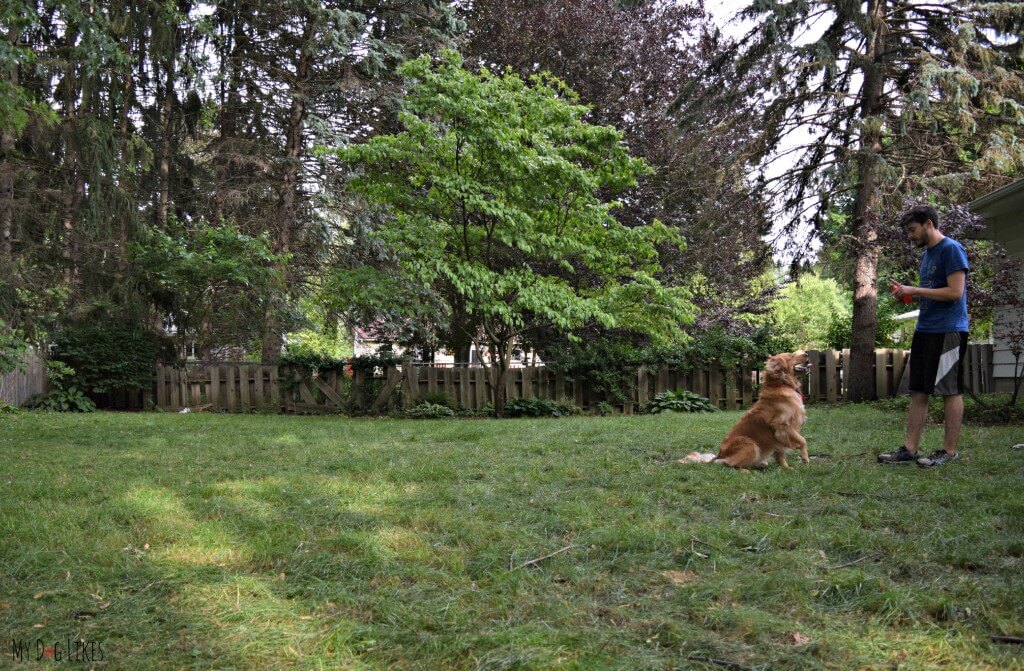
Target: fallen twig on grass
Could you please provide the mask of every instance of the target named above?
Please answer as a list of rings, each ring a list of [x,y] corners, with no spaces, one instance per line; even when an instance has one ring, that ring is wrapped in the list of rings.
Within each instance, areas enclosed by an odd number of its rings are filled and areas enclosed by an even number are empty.
[[[850,562],[831,567],[825,566],[825,569],[830,571],[849,567],[870,559],[878,558],[882,557],[881,553],[871,553]]]
[[[997,635],[991,635],[990,639],[995,642],[1014,644],[1024,644],[1024,637],[1011,636]]]
[[[697,661],[701,661],[709,663],[728,667],[737,671],[754,671],[753,668],[744,666],[738,663],[726,660],[717,659],[702,655],[694,654],[690,654],[686,659]]]
[[[868,497],[877,499],[882,500],[888,500],[893,497],[882,495],[869,493],[851,492],[835,490],[835,494],[836,493],[843,496],[852,497]]]
[[[515,570],[536,564],[550,558],[567,551],[575,547],[574,543],[570,545],[544,556],[530,560],[512,568],[511,570]]]
[[[692,549],[692,544],[697,543],[717,550],[722,553],[726,552],[721,548],[713,544],[705,542],[694,536],[690,536],[691,544],[691,551]]]

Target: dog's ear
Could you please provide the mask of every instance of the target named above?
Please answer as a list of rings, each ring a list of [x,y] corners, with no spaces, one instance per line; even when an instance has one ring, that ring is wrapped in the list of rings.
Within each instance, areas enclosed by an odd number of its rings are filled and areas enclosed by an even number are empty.
[[[785,366],[780,356],[776,355],[769,358],[765,364],[765,372],[770,376],[783,374]]]

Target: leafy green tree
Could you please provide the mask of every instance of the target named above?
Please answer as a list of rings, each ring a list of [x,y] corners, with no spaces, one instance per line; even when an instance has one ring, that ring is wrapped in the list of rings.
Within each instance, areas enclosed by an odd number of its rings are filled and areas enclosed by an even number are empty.
[[[781,289],[779,297],[772,304],[772,316],[779,330],[803,348],[820,348],[825,344],[829,327],[835,318],[849,318],[851,311],[849,293],[843,290],[834,279],[823,277],[816,273],[805,273],[797,280],[787,284]]]
[[[378,233],[395,255],[403,276],[409,284],[432,288],[451,313],[463,312],[478,326],[473,337],[491,353],[491,384],[496,413],[503,412],[505,380],[514,343],[528,330],[542,324],[566,331],[592,322],[649,333],[665,342],[680,337],[680,325],[692,319],[694,310],[683,290],[663,287],[654,277],[659,268],[655,244],[674,237],[660,222],[628,229],[610,215],[616,203],[601,198],[631,186],[647,169],[643,161],[630,156],[615,128],[586,123],[587,110],[563,84],[550,76],[538,75],[525,82],[514,74],[471,73],[463,67],[461,56],[449,50],[434,65],[428,56],[406,63],[399,70],[410,86],[400,118],[404,131],[340,150],[338,154],[358,168],[350,187],[387,210],[389,217]]]
[[[913,0],[809,0],[803,1],[753,0],[741,14],[756,24],[732,49],[727,77],[701,95],[681,96],[691,128],[718,124],[715,112],[734,105],[708,105],[709,99],[747,100],[764,121],[763,143],[757,154],[767,162],[786,155],[793,164],[761,176],[762,188],[787,211],[790,232],[802,225],[809,209],[819,229],[836,208],[848,216],[840,236],[848,263],[853,269],[853,328],[851,350],[850,398],[861,401],[874,397],[872,370],[876,320],[879,229],[902,211],[904,196],[928,201],[976,196],[1024,167],[1024,49],[1024,4],[959,0],[920,2]],[[707,77],[714,80],[719,63],[709,68]]]
[[[176,350],[183,358],[187,342],[192,341],[201,354],[215,345],[236,343],[261,336],[261,323],[251,319],[254,314],[249,306],[280,290],[281,277],[278,268],[288,260],[272,252],[268,234],[258,237],[246,235],[229,225],[211,226],[201,220],[190,227],[171,216],[167,229],[151,229],[146,240],[130,245],[131,255],[144,289],[176,329]],[[218,328],[211,327],[211,321],[215,316]]]
[[[701,314],[686,330],[695,337],[719,325],[738,335],[748,333],[738,314],[766,310],[771,298],[759,289],[773,290],[775,285],[757,286],[757,277],[771,265],[770,249],[764,238],[772,225],[766,202],[746,177],[754,166],[738,157],[749,157],[760,119],[740,107],[719,110],[724,123],[681,134],[671,105],[688,83],[701,84],[696,78],[717,47],[703,36],[706,17],[697,2],[650,0],[478,0],[465,4],[468,28],[463,52],[467,62],[510,67],[523,77],[546,70],[567,84],[592,109],[588,121],[621,129],[632,154],[642,159],[655,170],[639,177],[637,185],[619,196],[624,205],[613,213],[626,226],[658,220],[687,239],[685,248],[669,245],[659,250],[662,270],[657,278],[665,285],[687,287]],[[538,333],[530,343],[540,348],[559,347],[558,342],[546,343]],[[579,333],[585,339],[617,337],[613,332]]]

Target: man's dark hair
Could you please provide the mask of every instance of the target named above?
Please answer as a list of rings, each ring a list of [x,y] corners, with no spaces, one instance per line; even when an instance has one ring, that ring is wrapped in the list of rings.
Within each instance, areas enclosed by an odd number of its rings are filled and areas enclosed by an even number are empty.
[[[918,205],[911,208],[902,215],[900,222],[901,229],[912,222],[921,224],[930,219],[935,229],[939,229],[939,216],[937,211],[933,207],[925,205]]]

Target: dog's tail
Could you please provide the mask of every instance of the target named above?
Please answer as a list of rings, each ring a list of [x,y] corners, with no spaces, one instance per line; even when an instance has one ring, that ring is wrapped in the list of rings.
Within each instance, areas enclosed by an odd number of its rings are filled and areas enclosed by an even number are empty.
[[[678,462],[683,463],[708,463],[715,460],[716,456],[714,453],[702,453],[693,451],[682,458],[678,459]]]

